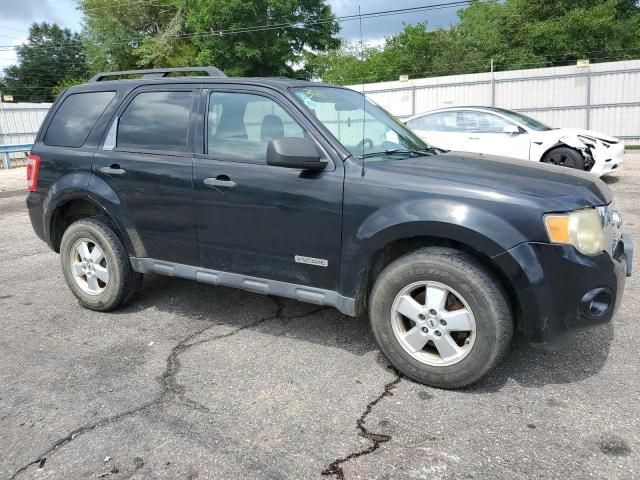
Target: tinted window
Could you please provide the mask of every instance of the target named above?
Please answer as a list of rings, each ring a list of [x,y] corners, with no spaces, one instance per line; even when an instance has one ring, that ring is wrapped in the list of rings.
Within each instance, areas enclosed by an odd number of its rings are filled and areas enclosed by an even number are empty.
[[[266,152],[269,141],[276,138],[305,137],[305,132],[299,124],[280,106],[271,99],[258,95],[239,93],[228,93],[216,92],[210,94],[207,124],[207,153],[217,158],[258,163],[266,163]]]
[[[72,94],[65,99],[53,118],[45,136],[44,143],[52,146],[79,147],[83,145],[92,129],[100,116],[117,93],[112,92],[92,92]]]
[[[175,92],[146,92],[138,94],[131,102],[121,116],[119,120],[116,143],[117,148],[123,149],[127,148],[176,152],[188,152],[188,134],[193,96],[192,92]]]

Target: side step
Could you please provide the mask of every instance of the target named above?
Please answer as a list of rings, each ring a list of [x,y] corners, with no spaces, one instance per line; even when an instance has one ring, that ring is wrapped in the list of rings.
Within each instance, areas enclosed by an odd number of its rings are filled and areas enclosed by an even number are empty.
[[[148,258],[142,258],[130,257],[132,268],[138,273],[154,273],[167,276],[173,276],[210,284],[242,289],[256,293],[291,298],[303,302],[334,307],[342,313],[351,316],[355,316],[355,299],[342,296],[337,292],[284,282],[241,275],[227,272],[219,271]]]

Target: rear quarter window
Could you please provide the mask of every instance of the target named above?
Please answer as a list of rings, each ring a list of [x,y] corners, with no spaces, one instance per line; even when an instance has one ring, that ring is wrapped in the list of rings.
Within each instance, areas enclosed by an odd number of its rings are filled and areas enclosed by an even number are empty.
[[[45,135],[44,143],[51,146],[57,146],[77,148],[83,145],[98,119],[115,96],[117,92],[111,91],[91,92],[71,94],[64,99],[62,105],[57,109]]]

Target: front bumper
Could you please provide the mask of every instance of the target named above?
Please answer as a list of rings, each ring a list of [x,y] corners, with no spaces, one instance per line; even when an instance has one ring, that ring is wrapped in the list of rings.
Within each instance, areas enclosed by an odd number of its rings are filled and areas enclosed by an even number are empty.
[[[590,171],[591,173],[600,177],[604,176],[622,169],[624,154],[624,144],[620,142],[616,144],[611,144],[607,147],[604,143],[599,143],[595,149],[592,149],[593,158],[595,163]]]
[[[626,276],[630,276],[633,253],[633,244],[630,236],[624,234],[611,255],[604,253],[594,256],[583,256],[572,246],[530,242],[521,244],[494,258],[498,265],[511,281],[519,304],[518,328],[526,334],[531,341],[553,343],[575,330],[597,326],[609,322],[622,301]]]

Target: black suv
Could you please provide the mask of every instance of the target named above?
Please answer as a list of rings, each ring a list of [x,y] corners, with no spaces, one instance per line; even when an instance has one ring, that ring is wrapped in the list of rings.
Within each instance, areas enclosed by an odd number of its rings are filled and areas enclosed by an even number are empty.
[[[549,343],[577,329],[609,322],[621,300],[626,276],[631,272],[632,241],[620,231],[621,219],[607,185],[587,173],[484,156],[443,152],[424,143],[396,119],[355,91],[318,83],[276,78],[228,78],[215,68],[194,69],[206,75],[188,77],[189,68],[100,74],[86,84],[65,90],[50,110],[28,158],[28,208],[35,233],[60,255],[65,280],[83,306],[102,312],[120,308],[135,296],[147,271],[335,307],[351,317],[368,311],[372,331],[387,359],[406,376],[429,385],[452,388],[465,386],[483,377],[508,351],[514,330],[523,331],[532,341]]]

